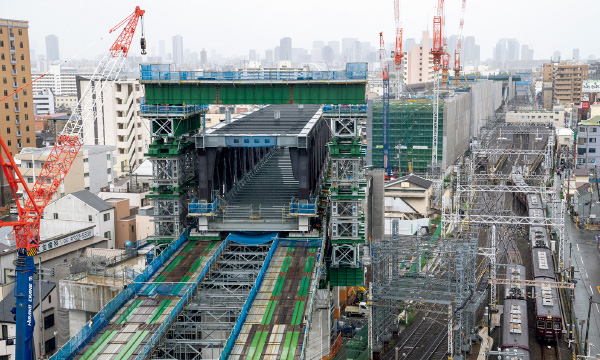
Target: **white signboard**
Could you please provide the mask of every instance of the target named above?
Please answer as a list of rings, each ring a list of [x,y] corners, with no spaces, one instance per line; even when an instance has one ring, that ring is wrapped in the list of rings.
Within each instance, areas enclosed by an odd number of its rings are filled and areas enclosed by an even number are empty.
[[[76,241],[83,240],[93,237],[94,234],[93,229],[89,229],[73,234],[63,238],[49,241],[42,243],[40,243],[38,253],[54,249],[62,246]]]
[[[600,93],[600,81],[594,80],[584,80],[583,83],[582,88],[582,92],[587,93]]]
[[[428,149],[428,146],[419,146],[415,145],[414,147],[413,145],[413,149]]]

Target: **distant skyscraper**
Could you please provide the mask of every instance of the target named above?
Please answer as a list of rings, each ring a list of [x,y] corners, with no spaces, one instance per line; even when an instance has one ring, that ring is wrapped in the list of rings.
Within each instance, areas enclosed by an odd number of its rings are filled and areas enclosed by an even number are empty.
[[[159,55],[162,59],[164,62],[166,59],[166,53],[165,40],[159,40]]]
[[[172,37],[173,49],[173,62],[176,64],[182,63],[184,59],[183,41],[181,35],[176,35]]]
[[[50,61],[60,60],[59,49],[58,39],[57,36],[53,35],[49,35],[45,37],[46,45],[46,58],[49,62]]]
[[[254,61],[258,60],[256,50],[252,49],[250,50],[249,51],[249,58],[248,56],[249,61]]]
[[[355,41],[354,46],[354,56],[352,61],[358,62],[362,61],[362,54],[361,45],[360,41]]]
[[[529,53],[530,55],[529,49],[529,45],[523,44],[521,47],[521,60],[524,61],[530,61],[534,59],[529,58]]]
[[[340,52],[340,42],[338,41],[329,41],[328,44],[329,47],[331,47],[333,55],[333,60],[335,61],[338,56],[339,58]]]
[[[509,39],[503,38],[498,41],[495,49],[494,50],[494,61],[502,62],[509,61],[514,61],[519,60],[519,42],[515,39]]]
[[[207,62],[207,53],[205,49],[202,49],[200,53],[200,63],[202,64],[206,64]]]
[[[343,38],[342,41],[342,50],[341,54],[343,58],[343,61],[346,62],[353,61],[354,57],[354,46],[355,42],[359,39],[353,38]]]
[[[578,48],[574,48],[573,51],[573,56],[572,54],[573,60],[579,60],[580,56],[580,52]]]
[[[329,65],[333,63],[334,59],[334,55],[331,46],[327,45],[321,49],[321,60],[327,64]]]
[[[271,49],[269,49],[265,51],[265,61],[268,63],[273,63],[274,59],[273,50]]]
[[[553,53],[552,60],[556,62],[560,62],[561,57],[561,53],[560,51],[556,51]]]
[[[292,60],[292,39],[289,37],[285,37],[280,40],[279,55],[279,60]]]
[[[480,59],[479,46],[477,45],[473,36],[468,36],[463,39],[461,54],[461,61],[462,65],[471,64],[476,65],[479,63]]]

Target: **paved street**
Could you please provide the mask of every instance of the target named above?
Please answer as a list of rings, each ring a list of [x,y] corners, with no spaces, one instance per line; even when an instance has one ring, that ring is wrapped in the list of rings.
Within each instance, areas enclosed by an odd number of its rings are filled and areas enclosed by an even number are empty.
[[[582,321],[587,321],[588,308],[590,295],[592,296],[592,300],[600,303],[600,256],[598,252],[598,246],[596,242],[595,235],[599,235],[600,231],[588,230],[577,230],[574,224],[567,215],[566,224],[567,238],[571,237],[572,241],[572,247],[571,260],[576,272],[574,277],[578,280],[575,290],[575,309],[578,323],[582,325]],[[600,308],[598,304],[592,304],[589,342],[591,345],[591,355],[600,354]],[[582,336],[584,340],[586,323],[580,327]]]

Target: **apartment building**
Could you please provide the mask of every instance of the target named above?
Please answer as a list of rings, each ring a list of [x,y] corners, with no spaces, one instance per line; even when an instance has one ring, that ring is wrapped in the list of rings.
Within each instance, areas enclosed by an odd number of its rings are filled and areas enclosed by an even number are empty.
[[[422,40],[420,45],[413,45],[412,48],[405,53],[403,64],[404,82],[407,84],[413,84],[433,81],[434,76],[433,63],[433,58],[430,53],[429,40],[429,32],[424,30]]]
[[[50,88],[55,96],[68,95],[76,96],[78,94],[77,83],[77,76],[92,76],[92,73],[81,73],[75,68],[69,67],[65,67],[59,64],[55,65],[51,65],[48,72],[41,78],[32,84],[32,91],[40,91],[46,88]],[[31,74],[35,78],[41,76],[43,72]]]
[[[55,101],[54,96],[50,88],[46,88],[39,91],[33,91],[33,98],[34,114],[36,115],[55,114]]]
[[[30,55],[28,32],[28,21],[0,19],[0,78],[0,93],[2,97],[9,95],[31,80]],[[33,95],[31,89],[25,89],[15,94],[0,104],[2,121],[0,128],[0,134],[13,155],[18,153],[23,146],[35,146]]]
[[[552,109],[552,106],[556,104],[567,105],[572,104],[579,105],[581,101],[583,81],[588,79],[588,65],[574,64],[565,62],[559,63],[547,63],[543,65],[543,87],[542,94],[544,107],[547,109]]]
[[[75,159],[68,173],[53,198],[53,200],[57,200],[71,193],[83,190],[88,190],[95,194],[99,193],[102,188],[110,185],[113,180],[114,147],[110,146],[97,146],[83,145]],[[34,183],[51,151],[51,147],[44,148],[24,148],[20,153],[15,156],[15,160],[20,162],[19,170],[23,176],[30,190]]]
[[[144,89],[138,80],[116,80],[104,95],[97,94],[96,99],[104,98],[103,106],[97,106],[98,110],[94,128],[84,139],[85,144],[107,145],[116,147],[115,155],[116,159],[115,168],[117,172],[133,170],[139,166],[144,160],[144,155],[147,151],[151,140],[150,135],[149,120],[142,118],[140,108],[141,100],[144,96]],[[79,77],[78,82],[81,89],[85,88],[90,80]]]

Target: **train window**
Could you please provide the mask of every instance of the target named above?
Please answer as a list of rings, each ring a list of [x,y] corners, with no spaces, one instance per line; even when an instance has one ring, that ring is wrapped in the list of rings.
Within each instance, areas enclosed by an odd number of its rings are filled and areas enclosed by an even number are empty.
[[[552,329],[552,323],[551,321],[547,321],[546,324],[546,329]]]
[[[561,323],[559,322],[555,322],[554,325],[554,330],[561,330]]]
[[[544,321],[542,320],[538,320],[537,324],[537,328],[544,329]]]

